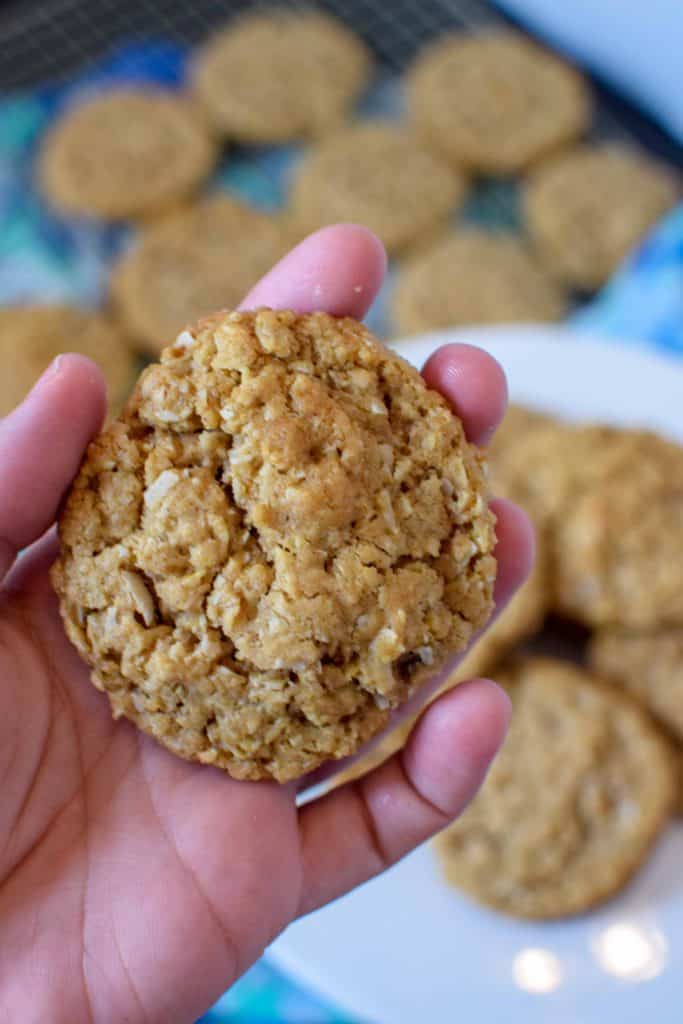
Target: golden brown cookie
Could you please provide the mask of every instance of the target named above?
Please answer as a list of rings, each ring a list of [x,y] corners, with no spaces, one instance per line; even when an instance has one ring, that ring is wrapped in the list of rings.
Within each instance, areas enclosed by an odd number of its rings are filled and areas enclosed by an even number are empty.
[[[676,787],[675,813],[680,816],[683,816],[683,749],[679,748],[676,755],[677,772]]]
[[[639,629],[651,629],[662,623],[683,623],[683,564],[675,552],[683,542],[683,448],[653,433],[592,424],[573,426],[531,412],[512,409],[490,448],[491,473],[494,490],[522,505],[549,535],[551,548],[551,578],[556,610],[591,627],[619,623]]]
[[[107,384],[111,409],[118,410],[134,384],[135,360],[119,330],[102,314],[63,305],[0,307],[0,359],[4,368],[0,379],[0,416],[5,416],[22,400],[41,374],[59,353],[73,352],[85,355],[97,362],[103,371]]]
[[[60,522],[61,555],[53,574],[68,635],[92,668],[94,684],[107,692],[115,715],[125,715],[179,756],[215,765],[240,778],[294,779],[328,759],[350,755],[386,723],[389,713],[452,653],[463,648],[490,615],[495,572],[493,515],[488,511],[482,461],[443,399],[427,389],[420,375],[353,320],[263,310],[215,315],[183,334],[143,376],[121,419],[91,445]]]
[[[363,224],[380,236],[388,251],[393,253],[431,234],[464,199],[465,181],[441,159],[433,154],[400,127],[389,122],[367,121],[348,126],[317,145],[304,157],[295,174],[291,194],[292,213],[303,231],[312,231],[322,226],[339,221],[355,221]]]
[[[674,801],[675,771],[670,747],[639,707],[617,692],[600,685],[588,675],[567,663],[535,658],[514,665],[505,680],[514,704],[510,732],[480,792],[463,816],[435,841],[446,879],[478,901],[521,918],[556,918],[578,913],[606,900],[620,889],[637,870],[669,816]]]
[[[496,492],[521,504],[531,514],[538,526],[553,525],[576,504],[577,496],[614,481],[618,484],[636,478],[644,493],[659,491],[665,480],[679,478],[683,472],[682,452],[679,446],[648,430],[626,429],[600,424],[570,424],[541,413],[513,405],[508,412],[489,449],[492,479]]]
[[[583,79],[567,64],[517,33],[497,30],[473,34],[457,32],[442,36],[419,55],[408,75],[408,98],[411,117],[420,134],[457,166],[485,174],[504,175],[517,173],[548,153],[576,139],[586,130],[590,117],[590,100]]]
[[[194,76],[194,91],[214,127],[226,137],[245,143],[278,143],[327,133],[341,122],[368,81],[372,70],[372,60],[368,50],[359,38],[338,20],[320,12],[294,12],[273,9],[239,18],[211,37],[198,54]]]
[[[547,545],[543,533],[538,537],[536,560],[531,574],[496,621],[487,629],[448,678],[418,711],[396,726],[369,751],[331,780],[331,788],[350,782],[368,773],[404,747],[413,729],[426,706],[459,683],[476,678],[493,676],[502,659],[510,655],[517,646],[534,635],[541,628],[550,604]]]
[[[626,689],[648,709],[679,741],[683,741],[683,628],[672,628],[641,632],[620,628],[604,629],[594,635],[590,648],[590,665],[597,674]]]
[[[460,681],[490,675],[504,658],[508,657],[517,646],[536,634],[541,628],[551,605],[552,592],[549,579],[549,553],[544,532],[538,532],[535,564],[529,577],[499,616],[476,643],[471,651],[463,660],[451,680]]]
[[[676,201],[679,187],[670,173],[639,152],[623,147],[605,144],[598,146],[586,145],[556,156],[539,167],[529,179],[523,202],[524,216],[530,236],[547,270],[566,284],[577,289],[592,290],[603,284],[650,228]]]
[[[39,176],[46,198],[64,214],[119,219],[143,217],[169,209],[192,194],[211,171],[216,157],[216,149],[195,110],[183,97],[159,90],[126,88],[102,94],[68,109],[47,135],[40,155]]]
[[[465,228],[445,236],[422,250],[399,268],[392,304],[394,325],[401,334],[410,334],[436,329],[477,324],[525,322],[557,320],[565,308],[565,296],[521,242],[512,236]]]
[[[640,630],[654,629],[666,625],[683,625],[683,473],[651,483],[636,462],[631,477],[616,478],[579,495],[557,523],[555,537],[556,605],[562,613],[593,627],[619,624]]]
[[[510,405],[489,449],[492,483],[493,490],[504,497],[516,501],[530,514],[539,529],[544,529],[555,520],[567,499],[571,486],[569,479],[570,467],[569,453],[571,448],[569,440],[573,428],[548,415],[515,405]]]
[[[288,239],[279,219],[251,208],[226,195],[215,195],[182,210],[147,228],[115,269],[112,279],[112,298],[114,307],[139,347],[155,356],[187,325],[217,309],[235,307],[258,280],[288,249]]]

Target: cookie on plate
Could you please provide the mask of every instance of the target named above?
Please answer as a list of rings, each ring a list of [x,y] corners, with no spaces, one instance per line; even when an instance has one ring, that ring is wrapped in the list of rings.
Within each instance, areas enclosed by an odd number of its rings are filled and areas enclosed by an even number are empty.
[[[131,249],[122,257],[112,276],[112,301],[117,313],[141,349],[155,355],[187,325],[217,309],[236,306],[258,280],[287,251],[289,239],[279,219],[249,207],[226,195],[216,195],[183,209],[146,228]]]
[[[679,741],[683,741],[683,628],[672,628],[641,632],[620,628],[600,630],[592,639],[589,654],[591,667],[599,675],[625,688],[649,710]]]
[[[322,12],[294,12],[273,9],[239,18],[209,38],[197,57],[194,76],[195,93],[214,127],[226,137],[250,144],[278,143],[325,134],[341,122],[370,78],[372,67],[371,57],[364,43],[341,22]]]
[[[443,328],[477,324],[545,321],[556,320],[563,314],[565,297],[555,283],[520,240],[512,236],[464,228],[445,236],[421,251],[399,268],[392,305],[394,323],[400,333],[409,334]]]
[[[638,869],[670,814],[674,802],[675,772],[671,749],[641,709],[618,692],[602,686],[573,665],[547,659],[531,659],[515,664],[504,677],[514,708],[509,735],[480,792],[460,820],[439,836],[435,844],[447,880],[484,904],[521,918],[557,918],[581,912],[614,895]]]
[[[493,490],[502,496],[518,503],[530,514],[538,529],[544,529],[554,522],[567,499],[571,488],[569,477],[569,459],[571,427],[551,416],[513,404],[509,406],[506,415],[489,448],[489,453]]]
[[[491,674],[502,660],[508,657],[515,648],[536,634],[541,628],[551,605],[551,590],[549,576],[549,552],[544,532],[537,532],[536,559],[530,575],[514,596],[508,605],[460,664],[444,689],[448,689],[454,680],[458,682]]]
[[[492,477],[496,492],[521,504],[540,525],[554,525],[576,502],[577,496],[613,481],[618,485],[636,477],[642,493],[657,492],[668,478],[680,478],[683,468],[681,447],[650,431],[590,423],[574,425],[532,410],[511,405],[489,449]]]
[[[149,88],[118,88],[71,107],[60,118],[44,140],[40,155],[39,176],[46,198],[62,213],[111,219],[140,218],[169,209],[192,194],[211,171],[216,157],[216,149],[195,110],[185,98],[175,94]]]
[[[639,631],[666,625],[683,625],[683,473],[662,479],[651,488],[635,463],[631,478],[616,478],[576,496],[575,500],[558,521],[555,534],[555,600],[559,612],[593,627],[621,624]]]
[[[324,761],[349,755],[386,724],[390,712],[452,653],[462,649],[490,615],[495,572],[493,515],[488,510],[483,462],[441,396],[427,389],[422,377],[354,320],[264,310],[216,314],[184,333],[143,376],[121,419],[91,445],[60,521],[61,555],[52,574],[68,635],[93,670],[93,682],[107,693],[115,716],[125,715],[179,756],[218,766],[239,778],[289,780],[315,768]]]
[[[590,117],[590,101],[583,78],[567,64],[519,34],[508,31],[488,31],[475,34],[456,32],[441,37],[420,53],[408,75],[408,101],[412,121],[424,138],[457,166],[484,174],[505,175],[518,173],[548,153],[578,138],[586,130]]]
[[[3,369],[0,381],[0,416],[5,416],[23,399],[40,375],[60,353],[73,352],[85,355],[97,362],[103,371],[108,387],[110,406],[115,411],[120,407],[134,383],[135,361],[121,332],[102,314],[65,305],[0,307],[0,358]]]
[[[389,122],[367,121],[348,126],[321,142],[304,157],[294,176],[291,197],[292,214],[303,231],[312,231],[327,224],[342,221],[355,221],[365,225],[379,235],[388,250],[393,253],[430,235],[463,200],[465,191],[464,179],[402,128]]]
[[[526,187],[523,204],[524,217],[531,239],[548,270],[568,286],[582,290],[592,290],[603,284],[650,228],[676,202],[679,188],[672,174],[639,152],[612,144],[582,146],[556,156],[540,166],[531,176]]]

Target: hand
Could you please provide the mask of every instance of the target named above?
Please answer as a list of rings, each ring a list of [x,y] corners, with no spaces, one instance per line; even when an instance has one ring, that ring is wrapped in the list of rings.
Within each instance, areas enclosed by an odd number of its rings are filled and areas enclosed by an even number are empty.
[[[440,698],[424,714],[405,749],[371,774],[296,811],[296,785],[237,782],[215,770],[178,760],[125,722],[113,723],[106,699],[88,683],[88,671],[65,638],[46,572],[57,551],[53,525],[61,500],[105,411],[101,375],[87,359],[69,354],[52,365],[22,404],[0,424],[0,576],[4,578],[0,611],[0,1020],[28,1022],[192,1022],[239,976],[287,924],[383,870],[458,815],[479,786],[505,732],[510,708],[506,697],[491,681],[473,681]],[[385,256],[377,240],[364,229],[343,225],[322,230],[295,249],[246,297],[245,306],[267,305],[363,316],[385,273]],[[484,353],[464,346],[447,346],[429,360],[424,376],[452,403],[475,443],[487,439],[504,412],[505,384],[500,367]],[[502,606],[529,570],[533,542],[526,518],[512,506],[499,502],[497,603]]]

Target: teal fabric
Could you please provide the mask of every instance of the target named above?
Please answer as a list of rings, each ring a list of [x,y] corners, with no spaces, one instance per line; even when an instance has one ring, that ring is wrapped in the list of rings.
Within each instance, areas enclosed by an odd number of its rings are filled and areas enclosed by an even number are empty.
[[[180,48],[162,42],[125,47],[84,78],[60,89],[46,89],[0,100],[0,303],[63,299],[94,306],[103,299],[109,264],[129,238],[129,229],[87,221],[66,222],[55,217],[43,203],[34,184],[34,158],[37,141],[56,113],[76,95],[120,81],[153,81],[173,88],[182,81],[185,55]],[[683,210],[679,208],[658,227],[629,260],[599,297],[575,313],[572,321],[594,331],[602,331],[673,354],[683,354]],[[262,959],[203,1017],[203,1024],[354,1024],[331,1006],[297,986]],[[234,151],[209,184],[211,189],[229,189],[263,209],[276,209],[283,201],[290,173],[300,153],[294,146]],[[476,186],[462,215],[467,221],[505,228],[518,226],[517,195],[514,185],[491,183]],[[400,108],[400,94],[395,82],[383,80],[368,94],[361,113],[395,115]],[[371,326],[383,334],[388,326],[385,311],[390,279],[370,317]]]
[[[360,1024],[349,1019],[312,994],[301,989],[265,961],[261,960],[207,1013],[198,1024],[273,1024]]]

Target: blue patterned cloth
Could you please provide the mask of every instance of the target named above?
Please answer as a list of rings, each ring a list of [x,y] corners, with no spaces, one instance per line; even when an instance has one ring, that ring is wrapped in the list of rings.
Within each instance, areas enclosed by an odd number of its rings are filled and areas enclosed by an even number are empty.
[[[683,204],[668,215],[632,254],[595,300],[573,317],[573,324],[583,328],[612,335],[619,339],[637,344],[645,343],[667,354],[683,356]]]
[[[54,216],[44,205],[34,184],[34,158],[38,140],[57,112],[79,96],[117,82],[157,83],[175,89],[183,80],[185,53],[173,44],[161,42],[129,46],[119,50],[97,68],[65,87],[46,88],[0,100],[0,303],[60,299],[96,306],[103,298],[109,265],[127,239],[128,228],[87,221],[66,222]],[[671,214],[637,250],[598,298],[571,318],[579,325],[683,355],[683,206]],[[333,1008],[300,989],[262,959],[201,1019],[203,1024],[352,1024]],[[217,171],[210,188],[229,188],[260,208],[274,209],[281,205],[291,169],[299,155],[296,146],[232,152],[230,160]],[[510,227],[515,225],[515,201],[508,185],[493,185],[477,188],[465,212],[466,218]],[[385,79],[372,90],[361,109],[365,113],[397,114],[401,97],[395,83]],[[383,303],[379,303],[371,324],[379,329],[383,318]]]

